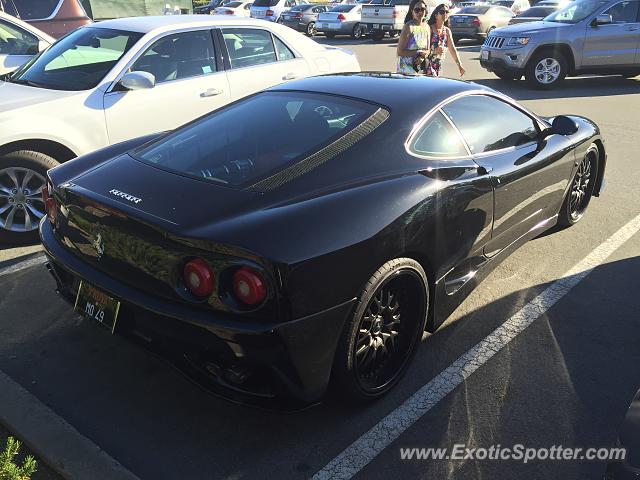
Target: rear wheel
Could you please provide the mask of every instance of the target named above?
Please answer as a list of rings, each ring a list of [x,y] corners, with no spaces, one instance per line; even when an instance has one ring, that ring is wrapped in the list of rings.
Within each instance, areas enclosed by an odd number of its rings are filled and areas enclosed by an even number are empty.
[[[528,83],[535,88],[542,89],[550,89],[555,87],[563,81],[567,72],[567,62],[564,56],[560,52],[548,50],[536,54],[528,63],[525,69],[525,77]]]
[[[570,189],[564,201],[561,209],[559,213],[558,223],[563,226],[570,226],[576,224],[584,216],[593,194],[599,163],[599,152],[596,144],[591,144],[580,163],[572,180]]]
[[[60,164],[50,156],[37,152],[24,150],[10,153],[0,157],[0,242],[15,245],[34,243],[38,241],[38,225],[40,220],[45,214],[44,204],[41,197],[42,191],[46,184],[46,171]]]
[[[381,41],[384,37],[384,32],[382,31],[374,31],[371,35],[372,40],[378,42],[376,41]]]
[[[420,340],[425,327],[429,300],[426,274],[418,262],[408,258],[399,258],[385,263],[369,280],[360,296],[354,314],[346,323],[335,355],[331,378],[341,395],[346,394],[352,400],[374,400],[388,392],[399,380],[406,370]]]
[[[307,25],[306,29],[306,33],[308,36],[312,36],[316,35],[317,31],[316,30],[316,26],[315,22],[311,22]]]
[[[354,39],[359,39],[363,37],[364,35],[364,28],[361,24],[356,24],[353,29],[351,33],[351,37]]]

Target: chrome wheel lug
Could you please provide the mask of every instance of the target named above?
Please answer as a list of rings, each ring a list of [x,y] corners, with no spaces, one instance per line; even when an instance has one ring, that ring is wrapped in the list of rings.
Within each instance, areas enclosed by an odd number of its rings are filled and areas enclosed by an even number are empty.
[[[9,203],[14,203],[14,199],[13,197],[9,197]]]
[[[16,189],[12,189],[12,194],[14,194],[14,195],[18,193],[18,190]]]
[[[30,193],[28,189],[24,189],[22,193],[25,195],[29,195]]]

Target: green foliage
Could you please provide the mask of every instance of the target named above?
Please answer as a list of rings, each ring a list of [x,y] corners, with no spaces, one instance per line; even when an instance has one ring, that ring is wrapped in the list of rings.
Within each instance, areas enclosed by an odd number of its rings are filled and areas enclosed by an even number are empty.
[[[27,455],[21,467],[14,463],[14,458],[19,452],[21,446],[20,442],[12,437],[8,437],[5,450],[0,453],[0,480],[29,480],[36,471],[37,469],[37,463],[34,457]]]

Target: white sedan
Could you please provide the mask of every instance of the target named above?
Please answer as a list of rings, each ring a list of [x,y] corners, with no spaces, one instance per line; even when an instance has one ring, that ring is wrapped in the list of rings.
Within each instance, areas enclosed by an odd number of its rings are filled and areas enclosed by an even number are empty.
[[[148,134],[172,129],[244,96],[285,81],[317,74],[361,71],[354,53],[334,47],[326,47],[285,26],[248,18],[194,15],[129,18],[107,21],[81,28],[62,38],[42,54],[19,69],[5,82],[0,81],[0,242],[16,243],[36,239],[38,220],[43,216],[44,206],[40,197],[46,170],[62,162],[113,144]]]
[[[47,34],[28,24],[12,16],[0,11],[0,75],[8,73],[14,70],[26,62],[33,56],[50,46],[55,40]]]
[[[232,1],[227,3],[220,7],[218,7],[214,10],[213,14],[226,15],[234,15],[242,17],[250,17],[250,8],[253,4],[250,2],[236,1]]]

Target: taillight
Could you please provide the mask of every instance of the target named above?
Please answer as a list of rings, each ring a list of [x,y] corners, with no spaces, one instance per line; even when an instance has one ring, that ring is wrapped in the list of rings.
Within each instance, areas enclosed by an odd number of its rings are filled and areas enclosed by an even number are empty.
[[[480,22],[479,18],[475,17],[472,20],[472,25],[476,26],[480,26]]]
[[[183,272],[183,278],[185,286],[191,293],[200,298],[206,298],[212,294],[215,286],[215,274],[209,265],[203,259],[195,259],[188,262],[185,266]]]
[[[400,13],[399,12],[394,10],[392,13],[392,18],[394,18],[394,19],[400,16]]]
[[[341,21],[345,21],[346,19],[346,18],[341,12],[337,17],[337,19]]]
[[[301,18],[303,17],[303,13],[297,13],[293,15],[293,18]]]
[[[43,187],[41,194],[43,202],[45,206],[45,210],[49,219],[51,223],[55,224],[56,219],[57,215],[57,204],[53,195],[49,190],[49,186],[48,184]]]
[[[267,10],[266,12],[266,16],[274,16],[274,11],[272,10]]]
[[[234,13],[234,11],[232,10],[225,10],[225,12],[224,13],[228,15],[233,15]]]
[[[259,304],[266,298],[267,292],[266,284],[260,273],[249,267],[242,267],[233,274],[232,284],[233,286],[233,291],[237,299],[243,303],[251,306]]]

